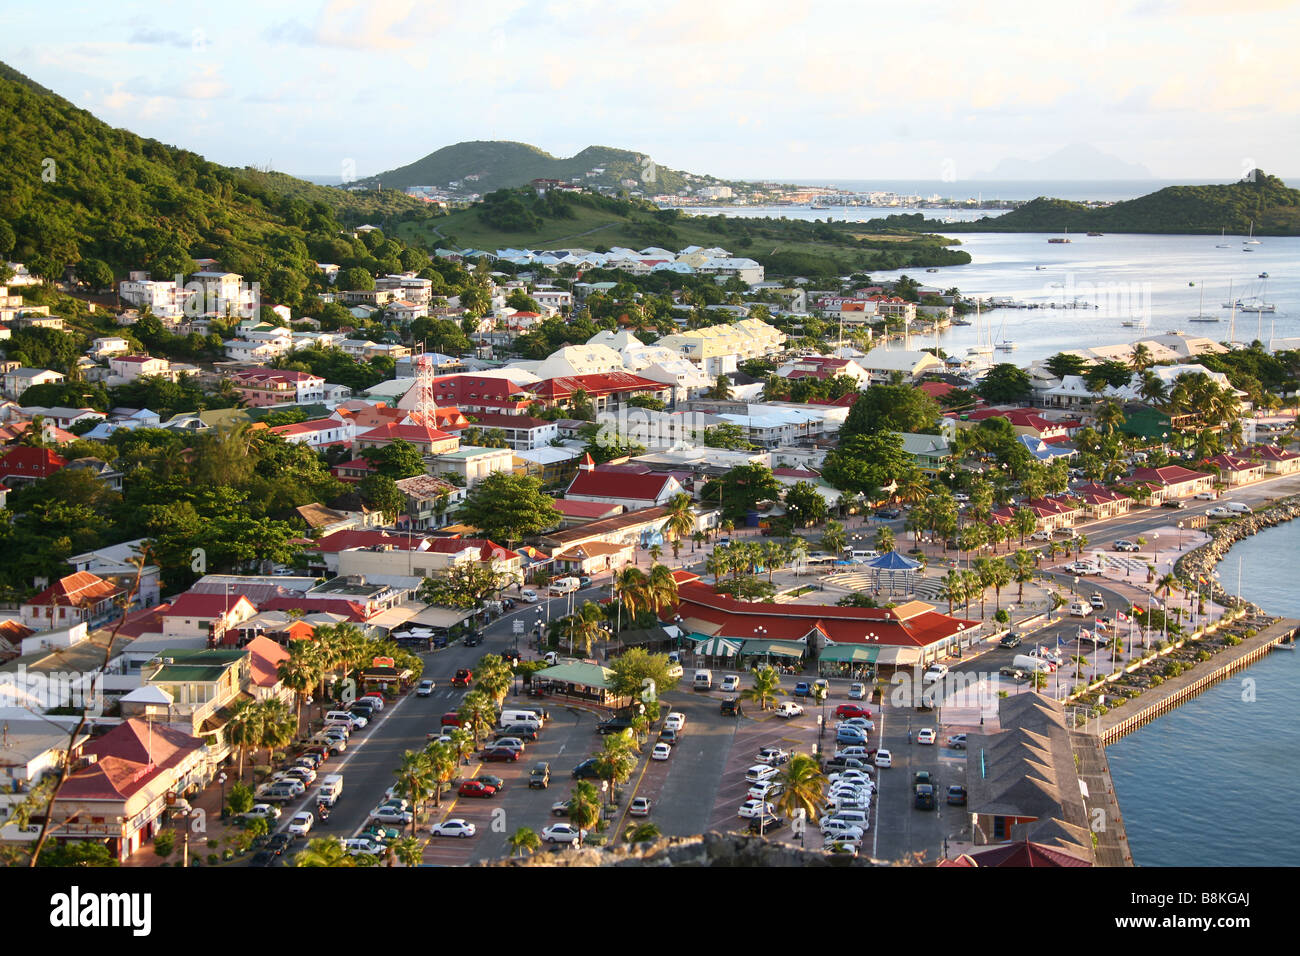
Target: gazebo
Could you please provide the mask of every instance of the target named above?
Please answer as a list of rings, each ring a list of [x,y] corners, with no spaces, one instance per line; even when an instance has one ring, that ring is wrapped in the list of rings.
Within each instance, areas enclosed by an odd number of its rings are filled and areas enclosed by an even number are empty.
[[[921,562],[906,557],[892,550],[866,562],[865,567],[871,572],[873,587],[879,591],[881,574],[889,573],[889,585],[891,597],[895,592],[896,577],[901,573],[906,589],[905,593],[911,593],[914,589],[915,583],[914,579],[922,567]]]

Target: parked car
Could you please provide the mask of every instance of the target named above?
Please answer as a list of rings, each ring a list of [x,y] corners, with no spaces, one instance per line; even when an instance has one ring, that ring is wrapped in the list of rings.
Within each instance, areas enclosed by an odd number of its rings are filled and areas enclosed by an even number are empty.
[[[598,760],[595,758],[588,758],[577,765],[571,773],[572,779],[598,779],[600,775],[598,768]]]
[[[1018,635],[1014,633],[1007,633],[999,642],[999,646],[1006,648],[1014,648],[1019,646],[1022,642],[1022,638]]]
[[[565,800],[553,802],[551,809],[552,816],[563,817],[568,816],[569,812],[569,801]]]
[[[915,786],[914,795],[914,803],[916,808],[923,810],[931,810],[935,809],[934,789],[932,785],[928,784],[919,784]]]
[[[417,687],[417,697],[430,697],[435,687],[435,681],[428,679],[423,679]]]
[[[948,737],[946,741],[948,747],[959,750],[966,750],[967,736],[965,733],[959,733]]]
[[[724,699],[720,703],[720,716],[741,716],[743,712],[740,702],[738,698],[733,697]]]
[[[549,765],[546,761],[540,761],[533,766],[529,773],[529,777],[528,784],[530,789],[549,789],[550,774]]]
[[[469,838],[477,834],[475,825],[461,818],[453,818],[434,825],[430,829],[431,836],[444,837]]]
[[[788,762],[790,758],[789,752],[780,748],[774,747],[766,747],[759,751],[755,759],[759,763],[769,765],[780,765]]]
[[[352,856],[365,855],[384,856],[387,851],[386,846],[378,841],[365,837],[343,839],[343,848]]]
[[[1117,552],[1138,552],[1139,546],[1134,542],[1123,539],[1118,539],[1113,544],[1113,550]]]
[[[459,796],[468,797],[490,798],[495,795],[497,791],[495,787],[476,780],[468,780],[461,784],[457,792]]]
[[[805,681],[796,682],[793,692],[793,696],[798,697],[807,697],[811,696],[811,685]]]
[[[651,753],[651,759],[658,761],[666,760],[670,758],[672,749],[670,744],[664,742],[656,743]]]
[[[679,742],[681,736],[681,732],[673,728],[665,727],[659,732],[658,739],[670,745],[673,745]]]
[[[785,824],[784,819],[774,814],[763,814],[765,815],[756,816],[751,819],[748,825],[748,830],[753,833],[763,834],[782,828]]]
[[[248,811],[241,814],[241,817],[247,819],[265,819],[269,822],[273,822],[279,819],[282,814],[282,810],[269,804],[263,803],[253,805]]]
[[[928,666],[926,670],[923,674],[923,683],[931,683],[940,680],[949,672],[949,666],[938,662],[934,662]]]
[[[371,812],[371,819],[381,823],[392,823],[400,825],[409,825],[413,818],[412,812],[408,809],[398,806],[385,805],[377,808]]]
[[[934,745],[936,740],[936,734],[933,728],[923,728],[917,732],[916,740],[917,744],[924,745]]]
[[[631,718],[624,716],[614,716],[598,723],[596,728],[598,733],[603,736],[609,734],[620,733],[625,730],[631,729],[632,725]]]
[[[774,805],[754,798],[750,798],[740,805],[737,815],[743,819],[751,819],[762,813],[774,814]]]
[[[482,752],[481,759],[487,762],[516,762],[520,759],[521,751],[517,749],[508,747],[492,747]]]
[[[834,712],[834,716],[841,719],[846,718],[860,717],[871,718],[871,713],[869,709],[858,704],[848,703],[837,706]]]
[[[890,750],[882,749],[875,754],[875,766],[878,768],[888,768],[892,767],[892,756]]]
[[[774,712],[778,716],[788,719],[805,714],[803,706],[792,701],[786,701],[777,705]]]
[[[898,508],[891,507],[878,509],[875,513],[875,517],[891,520],[901,517],[902,513]]]
[[[967,806],[967,795],[965,787],[958,785],[950,785],[947,791],[947,801],[948,805],[957,806]]]
[[[1225,507],[1221,506],[1215,506],[1208,509],[1205,513],[1208,517],[1230,517],[1232,513]]]
[[[1183,509],[1187,508],[1187,503],[1183,500],[1177,499],[1163,501],[1161,505],[1162,508],[1176,509]]]
[[[734,693],[739,691],[740,685],[740,679],[738,675],[728,675],[723,678],[720,688],[724,693]]]
[[[665,717],[664,728],[681,732],[686,724],[686,719],[685,715],[679,712],[671,712]]]
[[[472,779],[478,782],[494,787],[499,794],[506,789],[506,783],[503,778],[489,774],[480,774]]]
[[[855,682],[850,685],[848,692],[848,696],[850,700],[861,700],[865,699],[866,693],[866,686],[862,683]]]
[[[649,816],[652,806],[650,798],[638,796],[634,798],[629,806],[628,812],[630,816],[637,817],[644,817]]]
[[[1205,491],[1195,494],[1193,497],[1197,500],[1214,500],[1217,498],[1217,494],[1212,491]]]
[[[302,811],[294,815],[289,822],[287,830],[292,835],[296,837],[306,837],[311,830],[315,819],[312,813],[308,811]]]
[[[577,846],[586,835],[587,831],[580,829],[569,823],[557,823],[543,828],[540,835],[544,842],[553,843],[569,843]]]

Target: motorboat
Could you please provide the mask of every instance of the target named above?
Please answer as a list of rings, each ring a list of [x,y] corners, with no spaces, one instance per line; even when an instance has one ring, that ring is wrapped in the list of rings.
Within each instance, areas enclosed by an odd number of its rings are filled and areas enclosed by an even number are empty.
[[[1010,340],[1002,340],[996,344],[996,349],[1002,351],[1012,351],[1016,350],[1017,346],[1015,342]]]

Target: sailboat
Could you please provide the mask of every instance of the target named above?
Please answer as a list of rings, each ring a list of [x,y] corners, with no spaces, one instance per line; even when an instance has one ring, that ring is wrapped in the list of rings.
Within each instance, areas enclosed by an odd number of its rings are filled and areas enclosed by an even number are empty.
[[[1065,233],[1064,237],[1053,237],[1048,239],[1047,241],[1054,244],[1067,243],[1071,243],[1072,241],[1068,236],[1068,227],[1064,231]]]
[[[1222,241],[1218,244],[1216,244],[1216,248],[1226,249],[1231,247],[1226,241],[1226,227],[1221,230],[1221,239]]]
[[[1218,317],[1213,315],[1208,315],[1203,311],[1204,293],[1204,284],[1202,281],[1200,295],[1200,303],[1198,307],[1198,313],[1188,318],[1188,322],[1199,323],[1217,323],[1220,321]]]
[[[981,344],[981,313],[979,300],[977,299],[976,304],[977,308],[975,326],[975,330],[976,344],[966,350],[968,356],[976,357],[991,356],[993,352],[992,348]]]
[[[1261,241],[1253,239],[1253,221],[1251,219],[1248,239],[1243,241],[1243,245],[1249,246],[1252,245],[1259,245]]]

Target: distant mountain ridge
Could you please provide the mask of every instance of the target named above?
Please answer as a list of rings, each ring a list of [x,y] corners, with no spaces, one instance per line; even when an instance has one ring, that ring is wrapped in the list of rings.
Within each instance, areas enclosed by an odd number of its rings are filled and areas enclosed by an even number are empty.
[[[583,186],[638,189],[647,194],[677,193],[686,188],[731,183],[714,177],[687,173],[659,165],[647,154],[630,150],[601,146],[589,146],[571,157],[556,157],[530,144],[510,141],[468,141],[444,147],[414,162],[360,181],[358,185],[369,187],[377,185],[400,189],[417,186],[424,186],[484,194],[499,189],[523,186],[535,179],[575,181]]]
[[[1156,178],[1144,165],[1124,161],[1087,144],[1069,144],[1038,160],[1027,160],[1016,158],[1004,158],[990,171],[973,178],[981,179],[1025,181],[1046,180],[1097,180],[1116,179],[1127,180]]]

